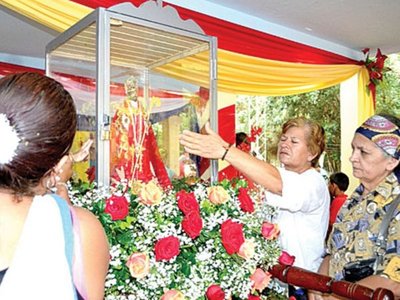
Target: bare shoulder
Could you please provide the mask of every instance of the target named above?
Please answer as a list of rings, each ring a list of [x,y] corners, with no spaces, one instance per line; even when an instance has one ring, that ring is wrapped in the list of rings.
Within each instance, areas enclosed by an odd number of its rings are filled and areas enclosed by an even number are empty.
[[[101,224],[94,214],[84,208],[74,207],[79,223],[83,258],[83,264],[86,282],[86,286],[88,294],[88,299],[92,300],[103,299],[105,277],[107,273],[109,262],[109,248],[107,238]]]
[[[93,245],[93,247],[100,246],[103,250],[108,252],[108,245],[107,238],[105,234],[104,229],[100,222],[94,214],[87,210],[83,208],[79,207],[73,207],[74,210],[78,219],[82,241],[83,246],[88,245],[88,246]]]
[[[79,222],[80,222],[80,226],[86,227],[84,226],[95,227],[99,226],[102,228],[101,224],[97,218],[93,213],[88,210],[84,208],[73,206],[73,208],[75,212]]]

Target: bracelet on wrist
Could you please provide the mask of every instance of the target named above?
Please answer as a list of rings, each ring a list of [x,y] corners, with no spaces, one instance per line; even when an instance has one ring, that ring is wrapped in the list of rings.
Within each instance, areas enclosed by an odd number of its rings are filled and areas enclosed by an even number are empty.
[[[222,157],[221,158],[222,162],[224,160],[230,148],[233,144],[229,144],[225,149],[225,151]]]

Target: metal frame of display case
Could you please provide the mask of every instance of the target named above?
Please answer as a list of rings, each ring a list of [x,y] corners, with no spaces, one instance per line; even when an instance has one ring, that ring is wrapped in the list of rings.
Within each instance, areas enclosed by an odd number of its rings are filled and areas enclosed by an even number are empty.
[[[97,165],[96,172],[97,182],[107,185],[110,181],[110,149],[109,140],[105,137],[110,124],[110,69],[113,64],[111,56],[111,32],[114,26],[118,26],[118,22],[144,27],[149,31],[140,33],[146,40],[142,43],[121,37],[121,45],[136,55],[130,58],[147,62],[141,65],[148,69],[156,67],[178,59],[190,56],[205,50],[209,50],[209,70],[210,124],[213,129],[217,131],[217,41],[215,37],[204,35],[202,31],[198,32],[193,31],[193,25],[191,30],[180,28],[175,24],[182,24],[186,26],[187,22],[180,19],[171,21],[163,20],[166,16],[161,16],[161,21],[145,19],[147,15],[154,17],[154,13],[146,14],[146,8],[136,8],[128,2],[108,8],[98,8],[50,42],[46,47],[46,74],[51,77],[50,55],[57,52],[58,48],[69,42],[73,45],[68,52],[61,54],[72,59],[76,55],[84,56],[94,49],[89,46],[95,44],[96,70],[96,143],[97,147],[96,156]],[[181,37],[177,44],[186,41],[199,41],[199,45],[177,50],[174,45],[168,45],[168,35],[165,44],[161,35],[154,36],[157,31]],[[151,60],[145,50],[148,43],[164,45],[162,52],[168,52]],[[211,181],[217,181],[218,160],[211,160]],[[78,35],[92,26],[96,28],[84,37]],[[150,6],[158,5],[161,13],[163,9],[160,3],[155,4],[153,0]],[[133,66],[128,57],[125,67]],[[148,93],[148,85],[143,94]],[[117,62],[123,66],[123,60]]]

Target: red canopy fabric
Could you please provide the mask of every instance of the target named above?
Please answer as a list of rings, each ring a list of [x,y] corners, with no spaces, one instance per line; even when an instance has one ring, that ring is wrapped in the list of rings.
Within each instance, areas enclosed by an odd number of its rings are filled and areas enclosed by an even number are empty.
[[[202,28],[207,35],[218,37],[218,47],[222,49],[242,54],[266,59],[289,62],[316,64],[358,64],[359,62],[340,55],[275,36],[213,17],[174,5],[168,4],[163,5],[170,5],[176,8],[182,19],[192,19]],[[91,8],[103,7],[107,8],[116,4],[127,2],[126,0],[71,0]],[[146,0],[130,0],[130,2],[136,6],[140,6]]]
[[[45,73],[44,70],[33,68],[22,66],[12,64],[1,62],[0,63],[0,76],[3,76],[14,73],[30,72],[34,72],[38,73],[43,74]]]

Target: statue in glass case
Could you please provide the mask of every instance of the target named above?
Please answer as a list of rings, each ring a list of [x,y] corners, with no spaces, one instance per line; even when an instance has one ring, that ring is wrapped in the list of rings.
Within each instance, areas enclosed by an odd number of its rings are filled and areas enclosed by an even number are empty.
[[[158,182],[164,189],[171,185],[169,177],[159,151],[156,139],[151,125],[149,121],[149,115],[143,103],[143,99],[138,96],[138,81],[136,77],[132,76],[125,81],[125,90],[126,96],[124,100],[117,109],[111,121],[111,177],[113,182],[118,182],[126,178],[131,183],[138,181],[146,183],[156,178]]]

